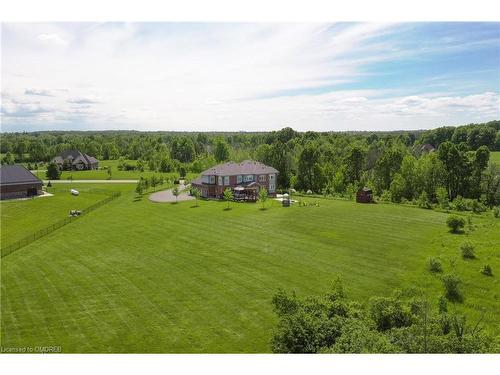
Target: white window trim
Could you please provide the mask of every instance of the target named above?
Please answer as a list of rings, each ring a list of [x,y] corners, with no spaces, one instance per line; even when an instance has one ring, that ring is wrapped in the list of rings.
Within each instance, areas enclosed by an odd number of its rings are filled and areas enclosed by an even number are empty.
[[[228,176],[224,176],[224,184],[225,186],[229,186],[230,184],[230,177]]]
[[[265,182],[266,180],[266,175],[259,175],[259,182]]]
[[[238,185],[240,182],[241,184],[243,180],[243,176],[242,175],[238,175],[237,177],[237,181]]]

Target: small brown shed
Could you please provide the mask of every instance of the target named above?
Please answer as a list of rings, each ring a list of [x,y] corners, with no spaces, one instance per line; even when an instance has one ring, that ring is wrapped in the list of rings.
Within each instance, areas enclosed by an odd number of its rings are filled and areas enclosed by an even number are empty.
[[[373,195],[372,190],[367,187],[363,187],[363,188],[358,190],[356,196],[356,202],[361,203],[373,203]]]

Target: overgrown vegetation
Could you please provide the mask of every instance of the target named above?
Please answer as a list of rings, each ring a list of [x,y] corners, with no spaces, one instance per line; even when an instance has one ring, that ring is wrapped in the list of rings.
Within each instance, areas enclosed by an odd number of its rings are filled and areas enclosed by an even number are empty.
[[[448,217],[446,222],[452,233],[460,233],[464,227],[465,225],[465,219],[459,216],[453,215],[451,215]]]
[[[432,257],[430,258],[429,259],[429,268],[430,272],[434,273],[438,273],[442,272],[442,265],[440,260],[436,258]]]
[[[448,312],[446,301],[440,298],[437,307],[416,293],[405,294],[395,291],[391,297],[374,297],[370,299],[368,307],[348,298],[341,281],[337,279],[328,292],[324,296],[300,298],[294,293],[290,294],[281,290],[276,293],[272,300],[274,310],[278,317],[278,324],[273,336],[272,343],[273,351],[277,353],[462,353],[486,353],[492,351],[495,345],[491,338],[482,332],[481,322],[468,322],[466,316]]]
[[[476,258],[475,251],[473,244],[469,242],[465,242],[460,246],[462,257],[465,259],[472,259]]]

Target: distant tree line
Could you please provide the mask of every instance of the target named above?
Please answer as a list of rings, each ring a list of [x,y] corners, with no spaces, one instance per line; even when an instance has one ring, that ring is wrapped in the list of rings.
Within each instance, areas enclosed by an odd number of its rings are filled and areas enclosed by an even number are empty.
[[[286,190],[290,188],[322,194],[352,197],[360,186],[368,186],[383,200],[398,202],[414,201],[423,207],[429,207],[434,204],[445,206],[458,198],[476,200],[487,206],[500,205],[500,175],[499,166],[489,163],[490,151],[500,151],[500,120],[486,123],[455,127],[447,126],[425,131],[369,132],[310,132],[301,133],[289,128],[263,133],[206,133],[117,131],[95,132],[59,132],[3,133],[1,142],[2,164],[12,164],[18,162],[34,163],[45,162],[67,149],[76,149],[101,159],[118,159],[122,169],[146,169],[159,172],[198,173],[218,163],[230,160],[254,159],[275,167],[279,172],[277,183],[279,189]],[[138,161],[135,163],[126,163],[129,159]]]

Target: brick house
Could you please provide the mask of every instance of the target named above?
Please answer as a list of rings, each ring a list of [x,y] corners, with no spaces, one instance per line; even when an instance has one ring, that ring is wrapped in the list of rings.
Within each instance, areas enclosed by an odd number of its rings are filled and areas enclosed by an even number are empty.
[[[253,201],[257,199],[258,192],[263,188],[267,189],[270,196],[276,196],[276,185],[278,170],[259,162],[250,160],[246,160],[240,163],[230,162],[217,165],[201,173],[200,177],[191,182],[192,187],[199,190],[202,197],[209,198],[222,198],[224,190],[228,188],[232,189],[235,200],[248,200]]]
[[[0,167],[0,199],[8,199],[29,197],[43,194],[42,187],[42,181],[22,165],[5,165]]]

